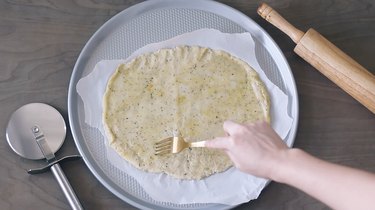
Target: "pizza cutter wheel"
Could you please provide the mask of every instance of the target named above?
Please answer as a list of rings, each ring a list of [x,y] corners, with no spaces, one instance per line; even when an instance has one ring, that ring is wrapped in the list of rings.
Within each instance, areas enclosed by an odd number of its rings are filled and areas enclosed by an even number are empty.
[[[63,162],[69,160],[79,159],[80,155],[67,156],[58,160],[54,154],[62,145],[65,139],[66,133],[66,125],[64,120],[60,113],[53,107],[42,103],[31,103],[23,106],[16,110],[11,116],[6,131],[6,138],[8,143],[15,153],[23,157],[29,159],[36,160],[45,158],[48,164],[43,168],[27,170],[29,174],[35,174],[42,173],[50,169],[64,193],[72,209],[76,210],[83,209],[75,193],[65,175],[58,162]]]

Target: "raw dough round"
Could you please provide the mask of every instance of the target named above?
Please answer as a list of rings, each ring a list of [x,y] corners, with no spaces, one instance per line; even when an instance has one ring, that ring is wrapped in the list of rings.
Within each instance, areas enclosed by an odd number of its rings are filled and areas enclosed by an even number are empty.
[[[142,55],[125,64],[121,64],[109,80],[103,100],[103,122],[110,144],[120,155],[137,168],[150,172],[164,172],[177,178],[186,179],[200,179],[225,170],[232,166],[230,159],[222,151],[204,148],[186,149],[179,154],[155,155],[153,146],[155,142],[174,135],[180,135],[188,141],[196,141],[205,140],[224,135],[222,127],[223,121],[228,119],[241,123],[262,120],[270,121],[270,100],[266,88],[256,72],[248,64],[225,52],[197,46],[180,46],[172,49],[162,49],[155,52]]]

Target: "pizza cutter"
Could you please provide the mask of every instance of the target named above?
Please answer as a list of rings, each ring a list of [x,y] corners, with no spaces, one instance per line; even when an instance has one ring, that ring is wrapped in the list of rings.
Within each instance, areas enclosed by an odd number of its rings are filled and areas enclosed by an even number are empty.
[[[50,169],[64,193],[72,209],[76,210],[83,209],[75,193],[65,175],[59,164],[61,162],[79,159],[80,155],[71,155],[58,160],[54,154],[62,145],[65,139],[66,133],[66,125],[64,120],[60,113],[56,109],[49,105],[41,103],[31,103],[23,106],[18,109],[12,114],[7,126],[6,133],[7,142],[13,150],[15,152],[22,157],[33,160],[46,159],[47,165],[44,167],[37,169],[29,169],[28,174],[36,174],[45,172]]]

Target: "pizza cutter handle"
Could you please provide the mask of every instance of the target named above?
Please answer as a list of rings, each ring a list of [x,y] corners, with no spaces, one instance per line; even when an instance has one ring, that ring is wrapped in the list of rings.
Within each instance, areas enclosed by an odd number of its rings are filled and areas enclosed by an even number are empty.
[[[51,165],[51,170],[59,185],[68,201],[70,205],[73,210],[83,210],[83,208],[80,203],[75,193],[70,184],[63,171],[58,163],[57,163],[52,166]]]

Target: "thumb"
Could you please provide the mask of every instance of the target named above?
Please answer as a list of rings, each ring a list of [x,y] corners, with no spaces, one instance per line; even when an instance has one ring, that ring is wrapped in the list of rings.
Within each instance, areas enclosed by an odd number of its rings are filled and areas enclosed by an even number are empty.
[[[217,137],[211,140],[207,140],[205,144],[206,147],[209,148],[223,149],[227,149],[229,145],[228,137]]]

